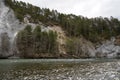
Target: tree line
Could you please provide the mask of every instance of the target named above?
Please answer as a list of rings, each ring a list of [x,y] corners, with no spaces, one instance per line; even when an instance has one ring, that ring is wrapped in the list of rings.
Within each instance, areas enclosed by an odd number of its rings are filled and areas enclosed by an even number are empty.
[[[39,21],[47,25],[56,24],[56,25],[60,25],[66,32],[67,36],[72,37],[78,37],[82,36],[86,38],[86,39],[91,41],[94,42],[100,41],[104,39],[108,39],[112,37],[112,36],[116,36],[120,34],[119,29],[120,31],[120,21],[116,18],[110,17],[112,18],[108,18],[104,17],[106,18],[101,17],[91,18],[90,19],[86,17],[78,16],[71,14],[67,14],[69,15],[65,14],[59,13],[55,10],[51,10],[46,8],[40,8],[36,6],[31,5],[31,4],[20,1],[21,2],[14,0],[5,0],[6,5],[11,7],[15,12],[16,15],[19,20],[20,18],[20,21],[23,21],[24,16],[27,14],[29,14],[31,16],[30,21],[31,22],[35,23],[39,23]]]
[[[27,25],[24,30],[20,31],[17,36],[16,43],[17,47],[19,51],[19,53],[21,56],[22,57],[29,57],[27,58],[32,57],[30,58],[34,57],[32,58],[37,57],[42,57],[42,55],[46,55],[49,54],[54,55],[58,53],[57,42],[57,33],[52,31],[47,32],[45,31],[41,31],[41,27],[40,26],[36,26],[36,27],[32,32],[32,29],[30,25]]]
[[[67,36],[72,37],[78,37],[78,39],[81,35],[82,36],[88,40],[92,41],[93,42],[97,42],[102,40],[111,38],[112,36],[116,36],[120,34],[120,21],[116,18],[110,17],[112,18],[105,18],[107,17],[103,18],[103,17],[90,18],[79,16],[78,16],[71,14],[65,14],[59,13],[55,10],[51,10],[46,8],[40,8],[36,6],[31,5],[31,4],[20,1],[21,2],[14,0],[5,0],[6,5],[11,7],[14,11],[17,17],[20,21],[23,21],[25,15],[28,14],[31,16],[30,21],[30,22],[37,23],[41,22],[47,25],[54,24],[60,25],[64,30],[66,32]]]
[[[92,42],[93,43],[98,43],[105,40],[109,39],[112,37],[118,37],[116,36],[120,35],[120,23],[119,19],[115,18],[111,16],[110,18],[105,17],[101,17],[89,18],[81,16],[77,16],[73,14],[66,14],[60,13],[55,10],[51,10],[47,8],[42,8],[35,6],[31,5],[31,4],[20,1],[12,0],[5,0],[5,4],[14,10],[14,12],[17,18],[22,22],[24,21],[24,19],[25,15],[29,15],[31,16],[29,20],[32,23],[37,23],[41,22],[46,25],[58,25],[64,30],[67,37],[71,38],[71,40],[66,42],[67,52],[68,53],[72,54],[71,55],[79,53],[80,55],[77,56],[86,56],[81,54],[82,53],[80,49],[79,50],[80,44],[79,38],[84,38],[87,40]],[[27,26],[24,30],[19,33],[18,36],[17,41],[18,47],[21,53],[22,53],[25,57],[28,52],[30,55],[42,53],[56,53],[58,47],[55,46],[57,46],[56,39],[56,33],[55,33],[51,31],[49,33],[40,31],[42,30],[37,25],[36,29],[32,32],[31,28]],[[72,38],[75,38],[75,40],[73,39],[72,41]],[[53,46],[50,45],[55,45]],[[27,48],[28,46],[28,50]]]

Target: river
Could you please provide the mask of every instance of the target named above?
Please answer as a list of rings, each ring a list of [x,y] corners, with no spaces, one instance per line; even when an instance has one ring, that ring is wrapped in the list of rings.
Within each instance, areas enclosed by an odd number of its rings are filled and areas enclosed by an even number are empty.
[[[116,59],[8,59],[2,60],[1,58],[0,63],[0,80],[120,80],[120,60]]]

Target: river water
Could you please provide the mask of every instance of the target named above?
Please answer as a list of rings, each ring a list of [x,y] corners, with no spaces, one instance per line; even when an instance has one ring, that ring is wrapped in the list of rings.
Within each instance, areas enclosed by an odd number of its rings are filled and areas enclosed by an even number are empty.
[[[12,60],[8,59],[6,60],[0,60],[0,80],[120,80],[120,60],[116,59],[100,59],[102,60],[96,59],[14,59]]]

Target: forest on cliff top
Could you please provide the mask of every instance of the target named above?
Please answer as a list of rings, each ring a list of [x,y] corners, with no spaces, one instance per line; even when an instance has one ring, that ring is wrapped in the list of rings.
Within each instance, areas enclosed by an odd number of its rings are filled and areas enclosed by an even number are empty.
[[[55,10],[51,10],[47,8],[42,8],[35,6],[34,6],[31,4],[20,1],[12,0],[5,0],[5,4],[13,10],[16,16],[19,20],[20,22],[24,22],[24,19],[26,15],[28,16],[29,14],[29,22],[37,24],[42,23],[46,26],[52,25],[50,26],[56,25],[61,27],[64,31],[67,37],[71,39],[67,41],[67,52],[71,54],[74,54],[75,52],[76,51],[72,50],[76,48],[72,46],[75,45],[79,44],[79,40],[78,39],[82,37],[87,40],[93,43],[100,43],[100,42],[111,38],[112,37],[116,37],[120,35],[120,23],[119,19],[111,17],[109,18],[105,17],[101,17],[89,18],[81,16],[77,16],[73,14],[66,14],[60,13]],[[33,56],[34,52],[35,54],[46,53],[52,53],[52,55],[56,55],[57,57],[58,49],[57,41],[57,36],[56,32],[50,31],[49,33],[45,32],[41,32],[40,26],[37,26],[33,32],[30,25],[28,25],[23,31],[19,32],[17,40],[18,47],[21,52],[22,56]],[[35,56],[40,56],[38,55],[37,55]],[[28,55],[26,54],[29,53]],[[49,56],[51,56],[50,54]],[[43,41],[45,42],[42,42]]]

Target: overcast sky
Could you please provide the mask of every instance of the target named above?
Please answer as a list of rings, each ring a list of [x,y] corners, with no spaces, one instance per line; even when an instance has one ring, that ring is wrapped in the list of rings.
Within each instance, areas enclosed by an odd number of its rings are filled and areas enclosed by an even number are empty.
[[[97,16],[109,17],[111,16],[116,17],[120,19],[120,0],[17,0],[20,1],[28,2],[30,3],[37,6],[44,8],[48,8],[57,10],[58,12],[67,13],[67,14],[72,13],[78,15],[82,15],[86,17],[86,16],[89,17],[99,17]]]

